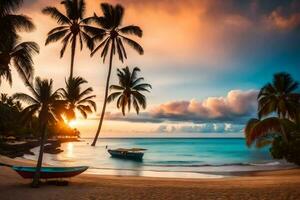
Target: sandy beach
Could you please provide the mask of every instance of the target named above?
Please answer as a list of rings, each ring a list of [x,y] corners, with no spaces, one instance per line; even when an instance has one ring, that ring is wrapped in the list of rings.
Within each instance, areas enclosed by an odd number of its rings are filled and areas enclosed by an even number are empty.
[[[254,173],[250,175],[237,177],[214,179],[178,179],[156,178],[134,177],[101,176],[89,175],[84,174],[70,180],[69,186],[56,186],[43,184],[39,189],[33,189],[29,187],[30,181],[22,179],[11,168],[0,166],[0,188],[1,200],[32,199],[30,200],[41,199],[85,199],[93,200],[100,199],[107,200],[118,199],[175,199],[285,199],[300,199],[300,169],[284,170],[278,171]],[[31,166],[33,162],[22,159],[13,160],[0,155],[0,162],[4,163]]]

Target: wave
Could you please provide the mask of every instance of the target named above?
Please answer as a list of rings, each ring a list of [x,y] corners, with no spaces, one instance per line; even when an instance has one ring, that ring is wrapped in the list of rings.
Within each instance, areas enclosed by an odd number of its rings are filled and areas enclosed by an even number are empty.
[[[164,163],[171,163],[169,164],[144,164],[144,166],[163,167],[221,167],[240,166],[256,166],[260,167],[269,166],[286,166],[289,164],[284,162],[279,161],[275,161],[260,163],[236,163],[218,164],[179,164],[182,163],[195,163],[192,161],[188,162],[184,161],[167,161]],[[173,163],[175,164],[172,164]]]

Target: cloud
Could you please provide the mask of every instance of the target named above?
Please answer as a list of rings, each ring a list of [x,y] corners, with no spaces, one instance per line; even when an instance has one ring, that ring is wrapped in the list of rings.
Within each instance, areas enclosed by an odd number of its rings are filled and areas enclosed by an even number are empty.
[[[267,24],[268,27],[275,28],[281,30],[291,30],[296,29],[300,27],[300,2],[295,0],[290,0],[292,1],[287,1],[284,3],[279,4],[279,5],[272,9],[269,13],[265,13],[266,16],[264,20]]]
[[[286,30],[290,30],[296,28],[298,28],[300,25],[300,12],[292,14],[288,16],[284,16],[280,11],[281,10],[276,10],[272,12],[268,18],[268,19],[272,26],[277,28],[279,29]]]
[[[144,123],[142,122],[155,123],[160,123],[164,121],[163,119],[155,118],[150,115],[150,113],[144,112],[140,113],[137,117],[137,115],[133,113],[128,114],[125,116],[121,115],[123,114],[119,112],[114,113],[110,112],[106,112],[105,114],[105,118],[106,120],[119,121],[135,122],[139,122]],[[99,115],[97,115],[97,118],[94,119],[98,120],[99,119]]]
[[[162,125],[157,128],[157,132],[162,133],[240,133],[243,131],[244,127],[244,125],[237,124],[239,125],[224,123],[203,123],[205,124],[191,125],[181,125],[177,126],[171,125]]]
[[[192,122],[197,124],[204,123],[244,123],[251,117],[255,116],[256,111],[257,107],[257,100],[256,100],[258,92],[257,90],[250,90],[246,91],[238,90],[232,90],[224,97],[210,97],[202,101],[200,101],[193,99],[189,101],[175,101],[164,103],[152,109],[151,111],[142,113],[138,116],[131,114],[128,116],[124,117],[119,113],[106,113],[106,119],[111,120],[123,121],[138,122],[149,122],[153,123],[170,122]],[[223,126],[222,131],[226,129],[230,130],[231,126]],[[206,127],[207,128],[211,130],[211,127]],[[215,131],[219,130],[216,127]],[[204,131],[205,127],[202,127]]]
[[[163,119],[171,121],[192,121],[196,123],[211,121],[212,122],[237,122],[244,121],[244,118],[251,116],[255,113],[257,105],[256,104],[257,91],[255,90],[244,91],[238,90],[233,90],[228,93],[226,97],[210,97],[202,101],[198,101],[194,99],[189,101],[175,101],[162,104],[156,108],[151,111],[151,115],[155,118]]]

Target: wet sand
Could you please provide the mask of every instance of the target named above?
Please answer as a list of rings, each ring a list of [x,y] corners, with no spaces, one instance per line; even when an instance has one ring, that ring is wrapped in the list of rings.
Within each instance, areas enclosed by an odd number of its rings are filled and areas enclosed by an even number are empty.
[[[275,171],[253,173],[246,175],[227,178],[211,179],[177,179],[163,178],[104,176],[83,174],[70,180],[69,186],[58,186],[43,184],[39,189],[33,189],[29,187],[30,181],[22,179],[20,176],[8,167],[0,166],[0,199],[3,200],[9,199],[14,200],[23,199],[37,200],[76,199],[76,200],[85,199],[94,200],[99,199],[110,200],[117,199],[128,200],[126,199],[138,200],[157,199],[161,200],[178,199],[238,199],[285,199],[300,199],[300,169],[283,170]],[[13,160],[0,156],[0,162],[15,165],[25,165],[29,166],[34,164],[33,162],[21,159]]]

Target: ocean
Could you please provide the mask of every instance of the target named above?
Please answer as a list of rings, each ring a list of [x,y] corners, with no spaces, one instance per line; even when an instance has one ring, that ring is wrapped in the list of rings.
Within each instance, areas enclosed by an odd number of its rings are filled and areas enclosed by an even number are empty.
[[[65,143],[61,145],[64,152],[57,155],[44,154],[44,163],[57,166],[72,166],[87,165],[91,168],[85,173],[107,175],[132,176],[166,177],[175,178],[216,178],[233,175],[237,172],[241,172],[265,170],[270,170],[294,167],[281,160],[275,160],[270,156],[268,147],[260,149],[246,147],[245,139],[239,138],[154,138],[123,139],[119,138],[117,139],[99,139],[96,147],[90,147],[92,139],[84,139],[80,142]],[[141,162],[111,158],[106,149],[106,146],[111,149],[120,147],[129,148],[136,147],[148,149],[145,153],[143,161]],[[38,148],[32,149],[36,156],[26,155],[25,159],[36,160],[37,158]]]

